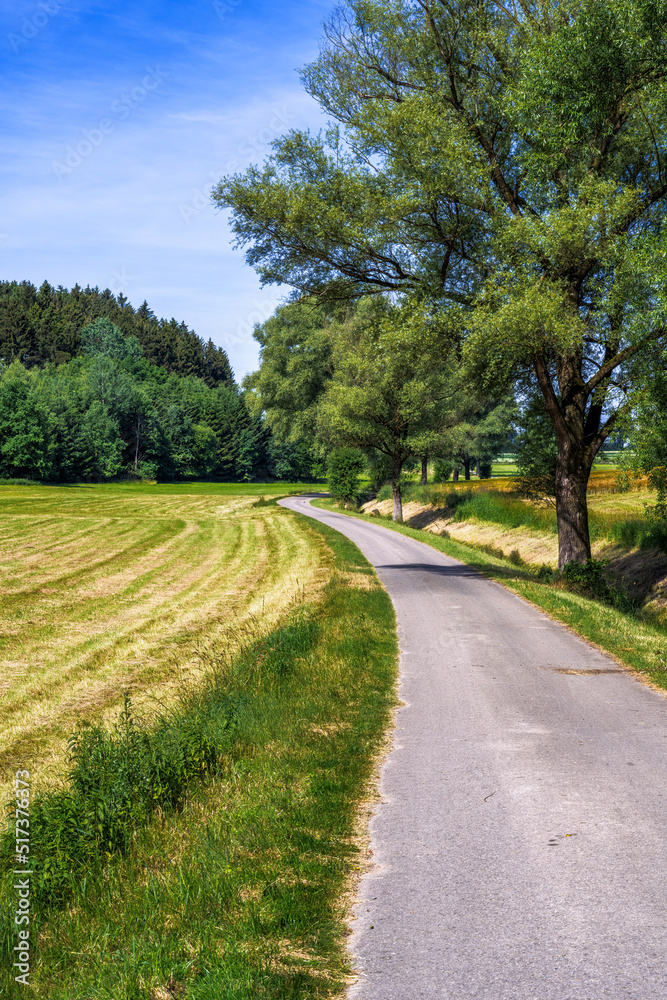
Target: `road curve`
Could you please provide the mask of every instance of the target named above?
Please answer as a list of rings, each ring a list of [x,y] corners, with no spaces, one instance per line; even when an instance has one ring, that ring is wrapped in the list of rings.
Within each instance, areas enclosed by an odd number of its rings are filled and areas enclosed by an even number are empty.
[[[660,1000],[667,997],[667,701],[587,644],[504,588],[425,544],[377,525],[311,507],[306,498],[289,498],[282,505],[326,523],[351,539],[374,565],[396,608],[401,655],[401,701],[391,753],[381,771],[381,804],[371,824],[375,868],[362,881],[351,946],[359,978],[348,995],[359,1000]]]

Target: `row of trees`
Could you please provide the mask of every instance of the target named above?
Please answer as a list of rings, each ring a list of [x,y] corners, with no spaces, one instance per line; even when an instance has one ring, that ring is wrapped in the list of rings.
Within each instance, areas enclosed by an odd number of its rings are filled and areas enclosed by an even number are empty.
[[[395,520],[402,520],[401,473],[407,462],[418,456],[425,466],[428,458],[439,457],[470,479],[471,466],[476,460],[487,466],[506,443],[514,410],[511,399],[495,399],[487,392],[476,390],[463,380],[457,358],[437,312],[408,301],[397,307],[381,297],[366,297],[345,308],[327,309],[308,299],[280,307],[274,316],[254,333],[261,346],[260,369],[245,380],[248,397],[256,413],[264,412],[273,432],[282,440],[299,442],[321,457],[333,446],[354,446],[367,452],[375,480],[392,482]]]
[[[330,117],[331,127],[318,137],[294,130],[279,140],[265,165],[222,180],[213,194],[217,205],[231,209],[235,234],[264,282],[289,283],[297,294],[340,303],[371,296],[383,303],[368,330],[335,364],[351,373],[370,369],[377,355],[387,372],[385,344],[394,339],[411,359],[402,377],[428,387],[426,409],[441,406],[441,384],[452,388],[452,367],[496,399],[513,390],[523,401],[538,399],[548,415],[556,445],[555,487],[561,565],[590,558],[586,489],[593,460],[606,440],[640,403],[653,371],[661,366],[667,327],[667,242],[665,238],[667,106],[667,0],[344,0],[326,26],[321,54],[303,73],[304,86]],[[346,417],[340,406],[325,419],[344,430]],[[355,389],[357,412],[364,395]]]
[[[82,353],[81,331],[99,317],[112,321],[126,335],[137,340],[147,361],[177,375],[199,377],[210,387],[235,384],[227,353],[209,341],[205,342],[181,322],[156,318],[146,301],[136,311],[122,294],[116,296],[108,289],[101,291],[97,288],[54,288],[45,281],[38,289],[30,282],[0,281],[0,359],[6,366],[18,359],[26,368],[41,367],[48,363],[59,365]]]
[[[311,478],[311,462],[298,445],[277,446],[261,420],[250,413],[238,388],[232,384],[210,385],[195,375],[179,375],[149,362],[136,338],[126,336],[108,318],[100,318],[80,331],[80,355],[61,365],[27,366],[17,359],[0,371],[0,476],[55,481],[102,480],[124,474],[163,479],[201,477],[239,480],[278,475],[288,478]]]

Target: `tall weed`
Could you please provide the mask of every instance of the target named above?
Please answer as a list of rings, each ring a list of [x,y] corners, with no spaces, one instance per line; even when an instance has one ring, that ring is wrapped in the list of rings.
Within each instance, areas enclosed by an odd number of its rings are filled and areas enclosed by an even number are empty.
[[[557,533],[556,511],[553,507],[536,506],[503,491],[479,487],[454,490],[450,485],[430,484],[426,485],[408,484],[404,491],[404,499],[446,508],[456,521],[475,520],[497,524],[512,529],[523,527],[538,531]],[[589,525],[591,542],[606,539],[628,548],[655,549],[667,551],[667,521],[654,515],[643,518],[628,518],[625,512],[612,512],[589,509]],[[388,488],[383,488],[377,499],[388,499]]]
[[[35,873],[31,883],[33,903],[40,908],[61,904],[70,896],[73,886],[83,875],[117,854],[127,850],[135,829],[146,824],[157,810],[166,813],[181,809],[189,783],[215,772],[223,739],[233,720],[233,707],[211,719],[202,711],[192,715],[177,713],[162,718],[154,728],[146,728],[133,716],[130,698],[126,695],[124,708],[115,727],[110,731],[94,725],[82,725],[69,741],[71,767],[68,774],[68,789],[40,794],[33,800],[30,817],[31,847]],[[11,867],[14,843],[11,831],[0,840],[0,858],[5,868]]]
[[[300,657],[305,655],[317,639],[319,625],[305,613],[297,613],[292,621],[262,640],[248,643],[230,664],[223,657],[208,657],[208,680],[199,691],[191,693],[180,707],[160,717],[152,727],[134,715],[128,694],[118,721],[111,730],[84,723],[70,739],[70,769],[67,776],[68,789],[37,795],[30,809],[31,850],[36,860],[32,888],[34,904],[40,909],[61,905],[70,897],[74,885],[115,856],[127,852],[135,831],[149,823],[154,814],[181,811],[190,785],[218,773],[221,756],[234,739],[242,738],[242,716],[249,706],[251,690],[262,684],[272,687],[291,674]],[[12,829],[0,839],[0,861],[5,870],[12,869],[14,838]]]
[[[509,528],[529,527],[536,530],[557,531],[555,513],[551,508],[536,507],[516,499],[490,491],[477,490],[462,503],[456,505],[456,521],[462,521],[472,519],[496,523]]]

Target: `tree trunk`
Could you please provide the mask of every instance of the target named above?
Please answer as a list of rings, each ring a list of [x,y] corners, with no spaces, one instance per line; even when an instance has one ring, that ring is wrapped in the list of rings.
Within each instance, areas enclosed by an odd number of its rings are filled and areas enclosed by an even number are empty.
[[[454,482],[458,482],[459,480],[459,469],[460,468],[456,467],[453,469],[452,476],[452,481]]]
[[[582,564],[591,558],[587,503],[587,487],[593,462],[597,453],[614,427],[618,410],[603,418],[613,367],[606,367],[616,358],[621,359],[623,352],[619,354],[620,332],[615,343],[613,338],[605,346],[605,362],[595,376],[584,381],[584,348],[582,343],[570,354],[559,355],[556,360],[557,391],[544,356],[538,353],[534,359],[536,377],[543,395],[546,409],[552,421],[558,446],[555,481],[556,506],[559,542],[559,570],[571,562]],[[575,316],[580,305],[580,282],[575,281],[570,290],[572,311]],[[620,319],[617,326],[620,331]]]
[[[559,546],[559,569],[569,562],[584,563],[591,558],[587,503],[587,487],[592,463],[587,462],[587,456],[573,446],[573,441],[559,442],[559,451],[556,472],[556,505]]]
[[[464,475],[465,481],[470,481],[470,470],[471,462],[469,457],[467,457],[463,460],[464,470]]]
[[[402,503],[401,488],[399,483],[395,479],[392,483],[393,509],[393,521],[399,523],[403,523]]]
[[[478,456],[476,459],[476,474],[478,478],[481,478],[480,467],[480,459]]]
[[[140,418],[137,418],[136,444],[135,452],[134,471],[137,472],[138,468],[139,436],[140,438]]]
[[[428,456],[424,455],[421,460],[421,476],[420,485],[426,485],[428,480]]]

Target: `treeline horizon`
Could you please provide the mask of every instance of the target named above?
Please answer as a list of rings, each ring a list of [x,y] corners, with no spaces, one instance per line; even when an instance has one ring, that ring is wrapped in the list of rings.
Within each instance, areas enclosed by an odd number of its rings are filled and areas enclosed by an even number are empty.
[[[45,282],[39,289],[28,282],[0,282],[0,479],[48,482],[95,482],[126,479],[250,481],[273,479],[310,481],[323,474],[304,445],[276,441],[262,415],[252,411],[236,382],[225,350],[204,342],[182,322],[158,320],[146,302],[136,311],[120,296],[94,289],[54,289]]]
[[[235,379],[226,350],[200,337],[183,322],[158,318],[145,300],[136,310],[122,293],[116,295],[109,289],[76,285],[70,290],[63,286],[53,287],[46,279],[38,289],[31,281],[2,280],[0,284],[0,361],[7,366],[18,359],[26,368],[63,364],[82,354],[81,331],[97,319],[106,318],[116,325],[124,336],[136,337],[146,361],[176,375],[200,377],[210,388],[220,385],[236,385]]]

